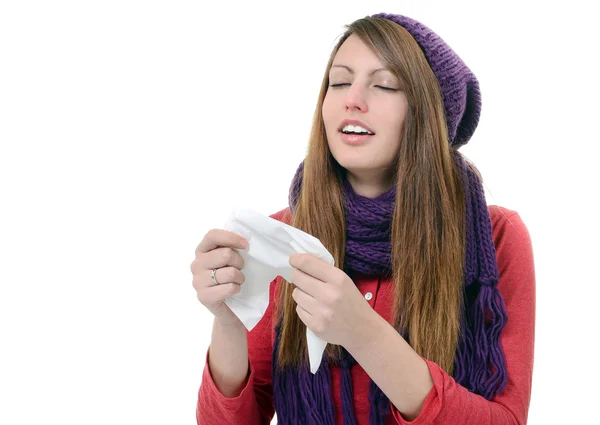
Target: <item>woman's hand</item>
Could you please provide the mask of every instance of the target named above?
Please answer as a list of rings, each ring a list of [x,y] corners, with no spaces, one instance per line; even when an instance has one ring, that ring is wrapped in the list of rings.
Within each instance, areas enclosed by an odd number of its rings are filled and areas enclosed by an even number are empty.
[[[244,266],[243,257],[233,248],[244,249],[248,248],[248,241],[242,237],[232,232],[220,229],[211,229],[196,248],[195,258],[190,267],[193,276],[192,283],[197,293],[197,298],[221,323],[226,325],[242,323],[224,302],[225,299],[240,292],[241,286],[245,280],[245,276],[241,270]],[[215,284],[211,278],[211,270],[216,268],[215,278],[219,284]]]
[[[292,272],[291,277],[295,287],[291,295],[297,304],[296,311],[302,322],[318,336],[329,343],[348,347],[350,343],[354,344],[369,338],[371,329],[375,322],[375,312],[365,299],[349,276],[340,269],[310,254],[293,254],[290,258],[289,264],[295,268]]]

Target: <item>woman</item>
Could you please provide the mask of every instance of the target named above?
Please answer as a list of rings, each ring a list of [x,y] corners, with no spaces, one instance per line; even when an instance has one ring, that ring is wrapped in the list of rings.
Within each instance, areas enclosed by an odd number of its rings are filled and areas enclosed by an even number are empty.
[[[198,247],[191,267],[199,300],[215,315],[212,338],[198,397],[197,424],[269,424],[276,411],[279,425],[313,424],[526,424],[530,399],[533,362],[535,308],[535,276],[530,233],[516,211],[486,204],[480,175],[457,150],[470,139],[478,123],[481,105],[478,81],[466,65],[442,39],[419,22],[401,15],[377,14],[352,23],[333,50],[323,80],[307,154],[290,187],[289,207],[271,216],[317,237],[336,259],[334,267],[308,254],[292,254],[293,284],[280,277],[271,282],[270,303],[262,321],[249,333],[223,302],[243,285],[243,260],[237,251],[249,242],[231,232],[210,230]],[[307,361],[306,326],[328,343],[321,366],[313,376]]]

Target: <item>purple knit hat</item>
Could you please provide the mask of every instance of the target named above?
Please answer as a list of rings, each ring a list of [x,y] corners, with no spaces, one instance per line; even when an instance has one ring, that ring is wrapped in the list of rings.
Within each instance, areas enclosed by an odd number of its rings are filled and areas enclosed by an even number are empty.
[[[406,16],[382,13],[370,16],[374,18],[384,18],[392,21],[400,25],[409,32],[418,43],[437,79],[441,88],[450,143],[451,146],[457,149],[469,141],[477,126],[481,111],[481,97],[478,80],[462,60],[446,42],[428,27],[417,21]]]

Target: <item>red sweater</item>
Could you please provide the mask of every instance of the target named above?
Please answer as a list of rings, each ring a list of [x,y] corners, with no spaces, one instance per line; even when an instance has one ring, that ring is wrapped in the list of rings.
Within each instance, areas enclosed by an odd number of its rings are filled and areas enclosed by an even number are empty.
[[[493,229],[493,235],[499,272],[499,290],[504,298],[508,321],[501,335],[501,342],[505,355],[508,379],[505,389],[490,401],[465,389],[435,363],[424,358],[434,381],[434,385],[425,400],[420,415],[409,423],[391,402],[391,413],[387,418],[386,425],[405,424],[455,425],[462,424],[493,425],[526,424],[531,393],[534,347],[535,303],[535,272],[531,240],[528,230],[517,212],[498,206],[488,206]],[[208,353],[198,396],[196,415],[198,425],[269,425],[274,414],[274,407],[271,380],[272,347],[274,339],[273,306],[279,277],[270,284],[270,304],[263,318],[248,334],[249,376],[246,384],[238,397],[228,398],[220,393],[212,379],[208,364]],[[354,277],[354,281],[371,306],[390,323],[392,303],[390,282],[382,278]],[[369,377],[358,363],[351,369],[357,425],[369,425]],[[332,387],[337,425],[342,425],[340,385],[340,368],[331,366]],[[284,209],[270,217],[289,223],[289,216]]]

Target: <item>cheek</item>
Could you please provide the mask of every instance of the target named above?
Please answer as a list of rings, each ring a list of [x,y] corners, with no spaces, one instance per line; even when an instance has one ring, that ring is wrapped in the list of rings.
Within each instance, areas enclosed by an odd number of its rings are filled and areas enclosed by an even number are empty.
[[[385,109],[385,119],[386,123],[385,128],[389,129],[389,135],[395,138],[399,138],[402,132],[405,119],[406,111],[403,105],[394,104],[389,106],[389,108]],[[395,113],[390,113],[390,111],[395,111]]]
[[[376,123],[379,128],[384,129],[378,133],[382,136],[379,140],[381,150],[379,152],[382,157],[390,158],[395,156],[399,149],[401,137],[403,130],[404,115],[400,115],[397,113],[390,113],[390,111],[398,111],[398,104],[391,104],[384,108],[378,110],[378,114],[379,118]],[[401,114],[405,113],[401,109]]]
[[[337,113],[331,99],[325,98],[322,109],[322,116],[323,120],[328,141],[329,141],[334,137],[337,130],[337,125],[341,119]]]
[[[328,129],[331,123],[333,118],[331,115],[332,115],[331,100],[328,96],[326,96],[323,103],[322,110],[322,115],[323,119],[326,129]]]

